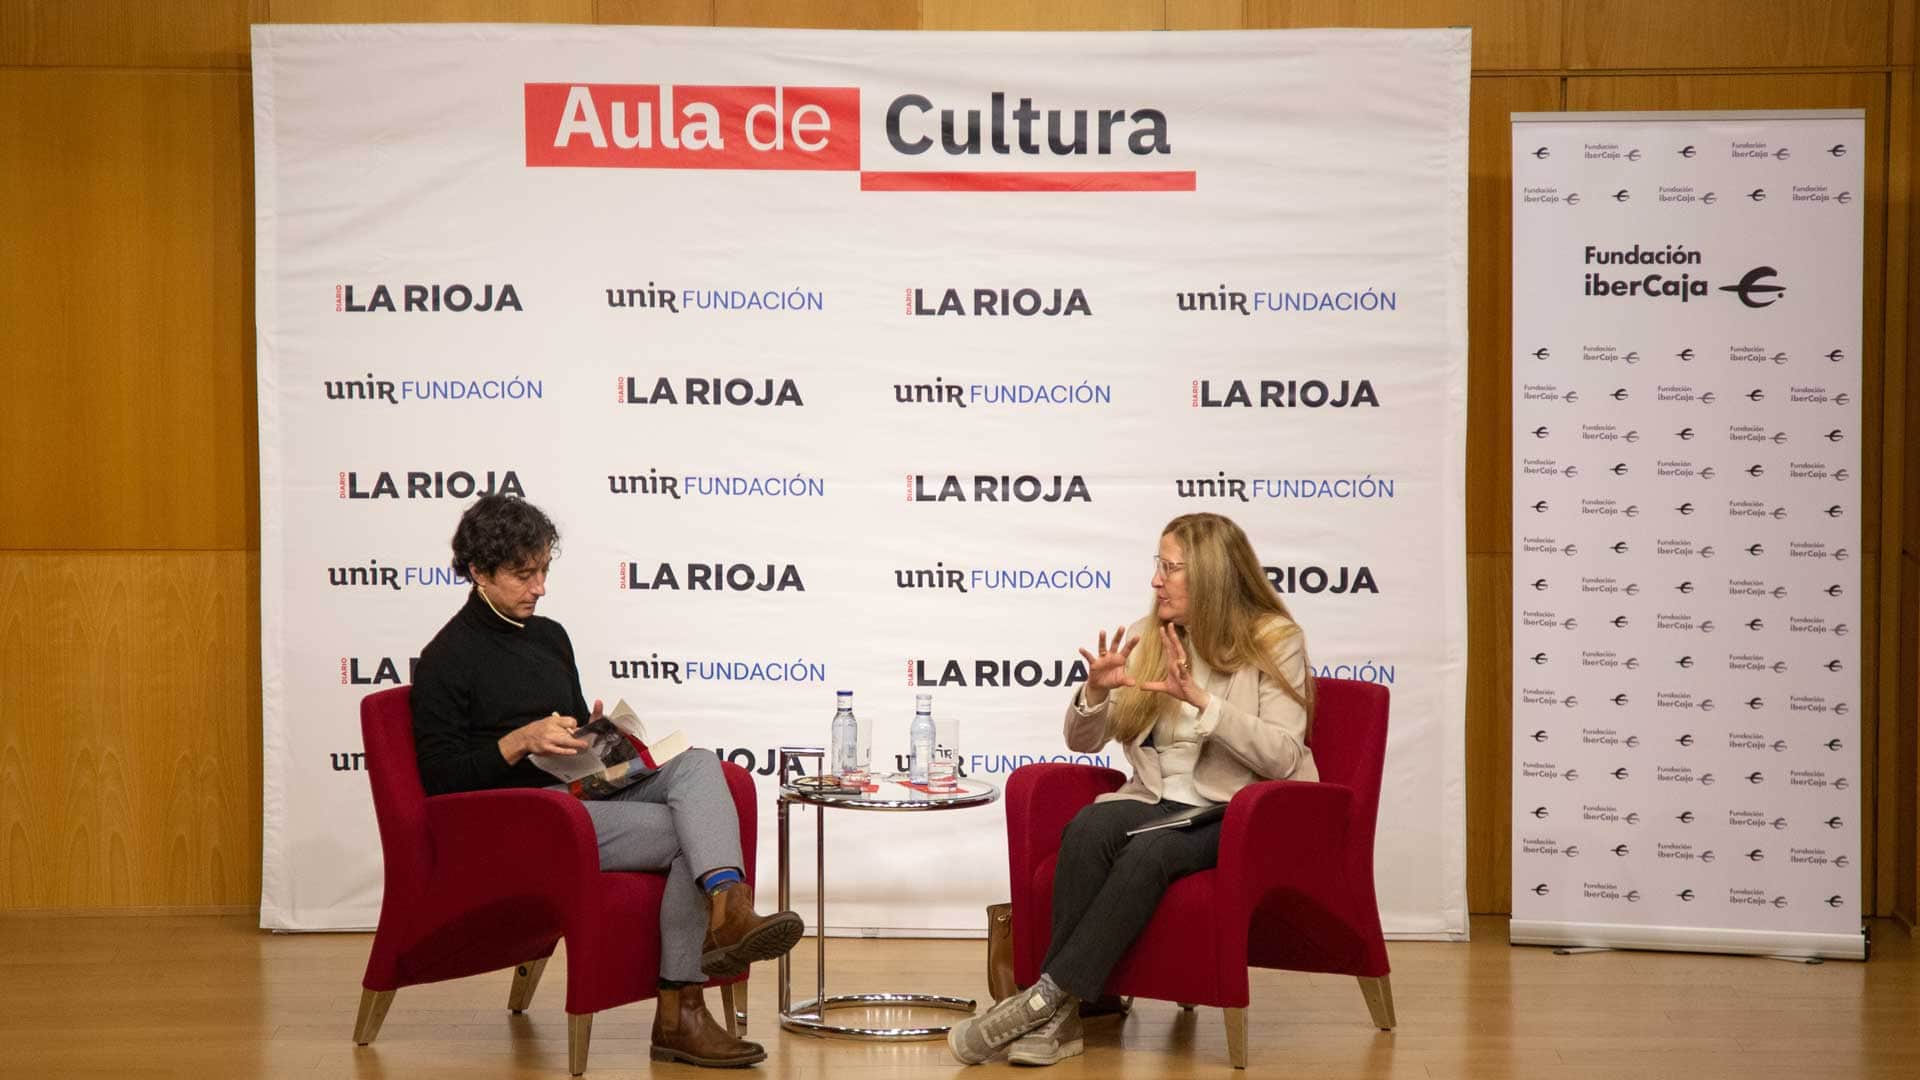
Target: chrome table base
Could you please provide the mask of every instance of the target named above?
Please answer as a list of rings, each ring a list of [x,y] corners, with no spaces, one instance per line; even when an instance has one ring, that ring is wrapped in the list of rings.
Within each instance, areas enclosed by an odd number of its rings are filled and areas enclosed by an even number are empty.
[[[947,1025],[897,1026],[869,1026],[831,1023],[828,1014],[839,1011],[909,1008],[934,1009],[970,1014],[976,1010],[976,1000],[942,995],[915,993],[863,993],[826,995],[825,874],[824,817],[829,806],[865,810],[922,811],[981,805],[996,800],[999,792],[992,785],[976,782],[958,798],[935,801],[922,795],[909,800],[830,801],[782,789],[777,800],[778,842],[778,909],[789,910],[791,899],[790,811],[794,805],[812,805],[816,811],[816,981],[814,998],[798,1002],[792,1000],[791,955],[782,956],[778,963],[778,1002],[781,1026],[787,1030],[813,1035],[877,1041],[927,1040],[945,1038],[951,1027]],[[780,777],[788,777],[788,756],[819,759],[817,749],[795,754],[782,747]]]

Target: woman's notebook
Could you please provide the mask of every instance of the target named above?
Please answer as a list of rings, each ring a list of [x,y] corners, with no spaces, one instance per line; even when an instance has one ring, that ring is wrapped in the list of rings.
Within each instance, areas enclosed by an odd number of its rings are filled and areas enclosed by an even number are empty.
[[[1145,825],[1129,830],[1126,835],[1131,836],[1162,829],[1191,827],[1208,824],[1222,818],[1227,808],[1227,803],[1215,803],[1203,806],[1196,806],[1170,814]]]

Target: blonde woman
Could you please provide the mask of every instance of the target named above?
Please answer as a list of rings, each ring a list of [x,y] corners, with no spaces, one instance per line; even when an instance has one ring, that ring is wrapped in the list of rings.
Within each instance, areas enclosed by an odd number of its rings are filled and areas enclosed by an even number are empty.
[[[1134,775],[1125,785],[1079,812],[1063,833],[1053,890],[1052,935],[1039,982],[952,1029],[949,1046],[961,1062],[978,1064],[1011,1042],[1010,1061],[1045,1066],[1083,1052],[1078,1004],[1099,997],[1108,974],[1146,926],[1170,883],[1216,864],[1221,818],[1129,835],[1131,831],[1197,808],[1223,807],[1242,786],[1268,779],[1318,780],[1309,744],[1314,694],[1303,633],[1269,583],[1242,529],[1220,514],[1191,514],[1176,518],[1164,528],[1154,560],[1152,610],[1127,632],[1099,633],[1095,652],[1080,650],[1088,665],[1088,678],[1065,713],[1065,741],[1076,752],[1096,752],[1110,740],[1119,743]]]

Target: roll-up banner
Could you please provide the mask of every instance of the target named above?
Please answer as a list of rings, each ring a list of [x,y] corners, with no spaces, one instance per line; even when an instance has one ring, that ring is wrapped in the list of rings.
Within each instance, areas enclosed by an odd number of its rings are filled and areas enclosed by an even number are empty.
[[[1863,958],[1860,852],[1862,262],[1864,122],[1861,110],[1804,112],[1514,114],[1513,121],[1513,942]]]
[[[1238,520],[1305,631],[1318,673],[1390,684],[1394,709],[1377,845],[1383,922],[1399,936],[1463,937],[1465,202],[1469,36],[1463,31],[1092,34],[953,34],[500,26],[259,26],[254,34],[266,799],[263,924],[277,928],[365,927],[377,920],[382,871],[356,717],[365,693],[406,683],[414,656],[466,598],[447,546],[459,513],[486,490],[522,495],[554,515],[563,537],[541,611],[570,632],[587,698],[627,699],[649,725],[757,774],[761,883],[773,878],[774,747],[827,741],[836,689],[851,689],[884,773],[904,754],[916,692],[957,723],[963,771],[999,785],[1024,762],[1073,760],[1125,768],[1116,749],[1068,754],[1061,719],[1096,633],[1146,615],[1159,530],[1175,515],[1210,510]],[[1003,808],[928,815],[826,814],[829,932],[982,933],[982,905],[1007,895]],[[811,866],[796,874],[796,908],[812,913]]]

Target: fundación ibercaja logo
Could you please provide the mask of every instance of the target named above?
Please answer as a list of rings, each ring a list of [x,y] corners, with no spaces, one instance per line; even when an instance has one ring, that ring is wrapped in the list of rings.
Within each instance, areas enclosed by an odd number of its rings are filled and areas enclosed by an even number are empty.
[[[1583,269],[1582,295],[1589,297],[1673,300],[1683,304],[1708,297],[1716,287],[1705,274],[1704,254],[1681,243],[1670,243],[1655,249],[1637,244],[1627,249],[1606,248],[1591,244],[1583,245],[1583,267],[1653,267],[1641,276],[1611,276],[1612,271],[1601,269]],[[1769,308],[1785,296],[1788,288],[1779,282],[1781,272],[1770,264],[1749,268],[1728,284],[1717,285],[1717,290],[1735,297],[1746,309]],[[1764,189],[1757,189],[1747,196],[1757,202],[1765,199]]]

